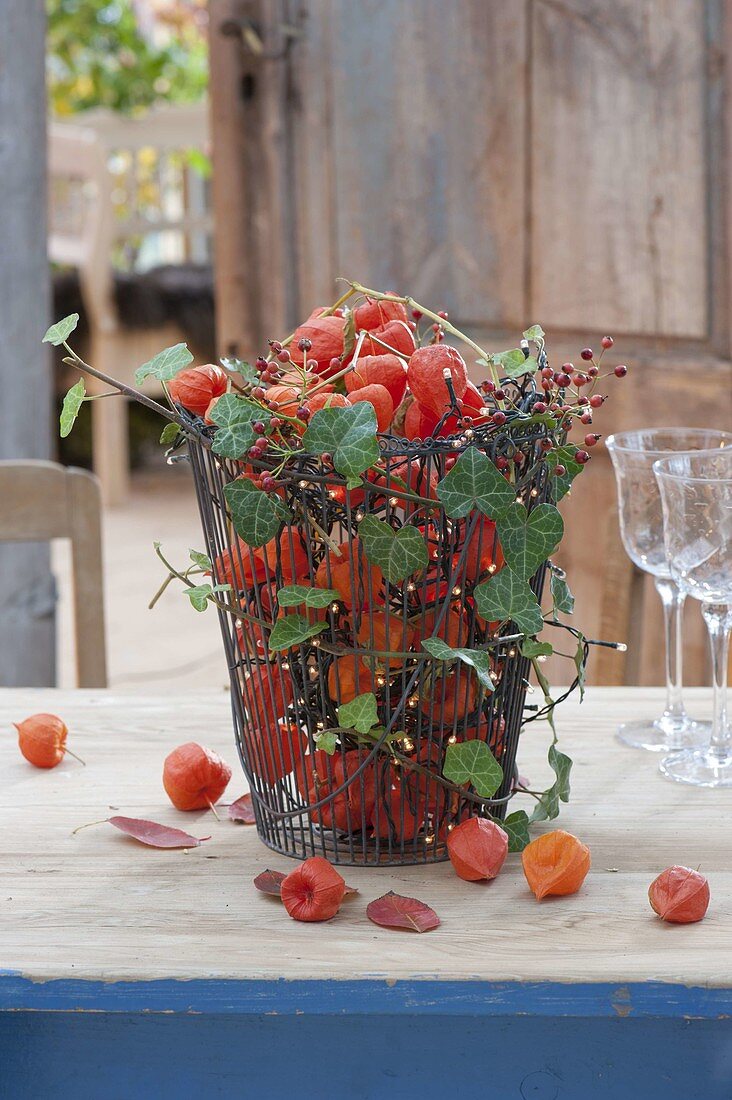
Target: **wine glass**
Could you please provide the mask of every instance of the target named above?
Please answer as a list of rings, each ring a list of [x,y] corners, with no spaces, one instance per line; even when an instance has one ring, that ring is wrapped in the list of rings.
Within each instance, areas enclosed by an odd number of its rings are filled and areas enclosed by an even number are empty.
[[[710,724],[695,721],[686,714],[682,697],[682,624],[685,595],[671,577],[663,541],[663,519],[659,489],[652,468],[655,461],[680,452],[691,452],[732,445],[732,433],[714,430],[685,428],[660,428],[624,432],[608,437],[606,444],[614,466],[617,485],[621,535],[626,552],[638,568],[652,575],[664,609],[666,678],[666,705],[661,717],[625,723],[618,728],[618,738],[629,746],[655,751],[674,751],[696,746],[708,740]]]
[[[726,698],[729,633],[732,628],[732,448],[720,450],[683,454],[657,461],[653,467],[660,489],[663,510],[665,545],[672,577],[683,593],[701,601],[702,613],[708,628],[711,646],[714,696],[711,738],[706,747],[681,751],[664,759],[659,768],[669,779],[706,787],[732,786],[732,732],[727,720]]]

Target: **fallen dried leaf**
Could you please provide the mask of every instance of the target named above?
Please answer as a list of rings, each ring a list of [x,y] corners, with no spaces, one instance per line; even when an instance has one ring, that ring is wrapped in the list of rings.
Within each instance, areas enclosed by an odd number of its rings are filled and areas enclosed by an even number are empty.
[[[281,872],[267,869],[254,878],[253,883],[257,890],[271,896],[281,897],[281,883],[287,875]],[[344,900],[347,900],[359,894],[358,889],[346,884],[344,895]]]
[[[368,904],[367,917],[374,923],[383,927],[406,930],[421,933],[434,929],[440,925],[440,919],[434,911],[424,903],[416,899],[402,896],[391,891]]]
[[[258,875],[253,880],[255,888],[261,892],[272,896],[281,897],[281,885],[286,876],[283,872],[267,869]]]
[[[230,820],[242,823],[246,825],[251,825],[256,823],[251,793],[246,793],[234,802],[228,808],[228,816]]]
[[[197,847],[204,841],[211,839],[210,836],[197,838],[182,830],[157,823],[149,820],[132,818],[121,816],[115,816],[108,819],[108,823],[127,835],[146,845],[158,848],[186,848]]]

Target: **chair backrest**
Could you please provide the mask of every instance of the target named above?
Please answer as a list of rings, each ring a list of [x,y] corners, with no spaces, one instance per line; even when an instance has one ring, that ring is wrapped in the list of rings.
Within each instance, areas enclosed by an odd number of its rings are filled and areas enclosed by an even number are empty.
[[[162,263],[205,262],[210,259],[211,220],[206,180],[190,165],[191,150],[204,154],[208,143],[208,121],[206,104],[161,107],[133,119],[108,111],[86,112],[80,122],[53,121],[49,128],[49,253],[52,261],[77,267],[81,275],[83,297],[94,327],[104,329],[115,328],[111,270],[116,263],[140,269]],[[147,263],[139,258],[147,249]]]
[[[72,550],[73,602],[76,649],[77,684],[82,688],[101,688],[107,686],[106,652],[104,616],[101,529],[101,500],[98,480],[86,470],[65,467],[51,462],[28,461],[0,461],[0,542],[49,541],[56,538],[69,538]]]

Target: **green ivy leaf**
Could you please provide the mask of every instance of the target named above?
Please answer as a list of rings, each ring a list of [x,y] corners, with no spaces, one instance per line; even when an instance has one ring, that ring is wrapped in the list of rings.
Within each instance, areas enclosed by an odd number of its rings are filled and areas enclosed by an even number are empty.
[[[319,609],[326,608],[329,604],[342,598],[337,590],[319,588],[296,584],[282,587],[278,590],[277,597],[280,607],[292,607],[304,604],[310,608]]]
[[[331,730],[324,730],[318,734],[314,738],[317,749],[321,750],[331,756],[335,753],[338,743],[337,734]]]
[[[523,809],[509,814],[504,821],[500,823],[501,827],[505,830],[509,838],[509,852],[520,852],[527,846],[530,841],[529,823],[530,825],[528,814]]]
[[[217,427],[214,437],[212,448],[215,453],[228,458],[240,458],[248,451],[255,439],[255,433],[251,424],[260,420],[268,427],[271,417],[259,406],[231,392],[220,397],[211,413],[211,418]]]
[[[327,625],[322,622],[312,624],[307,617],[301,614],[295,613],[284,616],[277,620],[269,638],[269,648],[273,651],[287,650],[304,642],[325,630]]]
[[[580,702],[584,697],[585,686],[586,680],[586,672],[584,648],[585,638],[580,634],[576,651],[575,650],[574,661],[577,673],[578,685],[580,693]]]
[[[470,783],[478,795],[485,798],[491,798],[498,789],[503,779],[503,770],[486,743],[474,740],[467,742],[447,745],[443,770],[444,777],[456,784]]]
[[[541,608],[527,581],[513,573],[510,568],[506,567],[487,581],[477,586],[474,591],[478,611],[486,620],[512,620],[524,634],[531,635],[539,634],[544,625]]]
[[[168,381],[193,361],[193,356],[185,343],[178,343],[165,349],[138,368],[135,374],[136,385],[140,385],[149,377],[153,377],[161,381]]]
[[[192,605],[196,611],[201,612],[206,610],[210,597],[216,593],[222,591],[231,591],[231,585],[217,585],[203,584],[201,585],[184,589],[183,594],[188,597]]]
[[[550,643],[528,638],[523,640],[520,645],[522,655],[527,658],[536,658],[542,656],[550,656],[553,652],[553,648]]]
[[[539,324],[535,324],[523,332],[523,338],[527,340],[536,342],[543,341],[545,337],[544,331]]]
[[[251,547],[259,547],[270,541],[277,533],[282,523],[291,518],[288,508],[276,494],[268,494],[257,488],[252,481],[246,478],[239,478],[224,487],[224,494],[230,511],[232,523],[237,534]]]
[[[475,670],[478,680],[487,692],[493,692],[494,686],[490,676],[490,655],[485,651],[466,648],[452,648],[443,640],[437,637],[422,640],[422,647],[435,658],[442,661],[460,660]]]
[[[65,396],[60,416],[60,435],[63,439],[70,434],[84,400],[86,392],[83,378],[80,378],[69,390]]]
[[[387,580],[392,583],[397,583],[418,571],[426,568],[429,562],[428,551],[423,537],[413,526],[405,526],[396,531],[387,523],[368,514],[359,524],[358,533],[368,560],[380,567]]]
[[[538,368],[538,363],[535,356],[525,356],[521,349],[513,349],[505,352],[494,354],[493,359],[495,365],[499,367],[503,375],[510,378],[516,378],[528,373],[534,373]]]
[[[540,504],[529,513],[523,504],[514,503],[497,519],[497,531],[506,561],[514,574],[525,580],[529,579],[556,548],[563,536],[564,524],[561,515],[556,507],[550,504]]]
[[[547,453],[546,461],[552,475],[557,465],[564,465],[566,472],[559,476],[552,476],[551,483],[553,496],[556,501],[561,500],[569,490],[575,477],[584,470],[584,466],[574,460],[574,451],[566,447],[559,447]]]
[[[166,424],[161,434],[159,442],[164,445],[172,444],[177,438],[180,433],[180,429],[177,423],[171,421]]]
[[[552,571],[551,573],[550,584],[555,616],[558,611],[567,614],[573,614],[575,603],[574,597],[564,577]]]
[[[535,807],[530,819],[531,823],[544,820],[552,820],[558,816],[560,801],[568,803],[570,794],[570,774],[572,766],[572,761],[568,756],[557,749],[554,743],[549,748],[547,758],[550,766],[555,773],[556,779],[552,786],[544,792]]]
[[[323,408],[314,414],[303,436],[303,446],[305,450],[315,454],[331,453],[335,470],[348,479],[349,486],[360,483],[360,475],[379,459],[379,448],[376,435],[377,425],[375,410],[369,402],[360,402],[350,408]]]
[[[341,726],[348,729],[354,729],[365,736],[378,721],[376,696],[372,693],[365,693],[355,697],[352,701],[342,705],[338,708],[338,721]]]
[[[448,517],[455,519],[464,518],[477,507],[487,517],[493,519],[506,510],[515,499],[515,491],[498,470],[490,459],[472,445],[462,453],[450,471],[437,485],[436,491]]]
[[[260,378],[253,366],[249,363],[234,357],[222,357],[220,360],[221,365],[228,370],[239,373],[246,383],[256,386],[260,385]]]
[[[191,561],[205,571],[210,572],[212,571],[212,564],[210,558],[204,553],[191,549],[189,552]]]
[[[58,346],[65,342],[71,333],[76,329],[79,319],[79,313],[74,313],[67,316],[49,327],[44,336],[42,342],[48,342],[54,346]]]

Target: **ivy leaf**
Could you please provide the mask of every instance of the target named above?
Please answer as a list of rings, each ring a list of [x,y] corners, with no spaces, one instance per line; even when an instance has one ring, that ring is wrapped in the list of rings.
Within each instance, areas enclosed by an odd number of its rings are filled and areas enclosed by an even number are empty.
[[[321,609],[342,598],[338,590],[315,588],[303,585],[295,584],[288,586],[284,586],[278,590],[277,597],[280,607],[292,607],[304,604],[310,608]]]
[[[472,445],[462,453],[450,471],[437,485],[436,491],[448,517],[455,519],[463,518],[477,507],[487,517],[493,519],[507,509],[515,499],[515,492],[490,459]]]
[[[184,589],[183,594],[187,596],[195,610],[199,612],[205,611],[208,605],[209,598],[216,593],[222,591],[231,591],[231,585],[220,585],[212,586],[207,583],[193,587]]]
[[[485,798],[491,798],[498,789],[503,779],[503,770],[486,743],[474,740],[462,743],[447,745],[443,770],[444,777],[457,784],[470,783],[478,795]]]
[[[500,822],[501,826],[508,835],[509,839],[509,852],[520,852],[527,846],[530,841],[530,836],[529,827],[530,821],[527,813],[523,809],[509,814],[504,821]]]
[[[405,526],[396,531],[387,523],[368,514],[359,524],[358,533],[368,560],[380,567],[386,579],[392,583],[398,583],[414,573],[427,567],[429,560],[427,548],[423,537],[413,526]]]
[[[247,545],[257,548],[264,545],[276,535],[282,523],[291,518],[288,508],[276,494],[268,494],[259,489],[248,478],[239,478],[224,487],[224,494],[229,508],[234,529]]]
[[[325,752],[330,756],[334,754],[336,750],[338,742],[336,733],[331,730],[324,730],[314,737],[317,748]]]
[[[422,641],[423,648],[432,656],[439,660],[446,661],[459,660],[475,670],[478,680],[487,692],[493,692],[494,686],[490,676],[490,658],[487,651],[464,648],[453,648],[440,638],[432,637]]]
[[[269,640],[269,647],[271,651],[287,650],[304,642],[325,630],[327,625],[323,622],[313,623],[304,615],[296,613],[279,618],[271,632]]]
[[[561,500],[569,490],[575,477],[584,470],[584,466],[576,462],[573,456],[575,452],[566,447],[559,447],[547,453],[546,460],[552,475],[557,465],[565,466],[566,473],[558,476],[552,476],[551,482],[553,496],[556,501]]]
[[[547,559],[561,541],[564,531],[563,519],[557,508],[550,504],[540,504],[529,513],[523,504],[513,503],[497,521],[498,534],[506,561],[513,572],[524,580],[528,580]]]
[[[543,341],[545,337],[544,331],[539,324],[535,324],[523,332],[523,338],[527,340],[536,342]]]
[[[477,608],[481,616],[490,621],[497,620],[512,620],[524,634],[533,635],[540,633],[544,624],[541,608],[527,581],[513,573],[510,568],[506,567],[487,581],[477,586],[474,591]]]
[[[584,650],[585,639],[583,635],[579,635],[578,644],[574,657],[574,661],[577,673],[578,686],[580,691],[580,702],[584,698],[584,694],[586,679],[585,655]]]
[[[564,577],[552,571],[550,580],[551,592],[554,608],[554,613],[560,612],[568,614],[573,614],[575,603],[574,597]]]
[[[165,349],[138,368],[135,374],[135,381],[138,386],[148,377],[153,377],[161,381],[168,381],[193,361],[193,356],[185,343],[178,343]]]
[[[378,721],[377,705],[375,695],[371,693],[365,693],[355,697],[351,702],[341,705],[338,709],[338,721],[343,728],[354,729],[365,736]]]
[[[76,329],[79,319],[79,313],[74,313],[67,316],[49,327],[44,336],[42,342],[48,342],[54,346],[58,346],[65,342],[71,333]]]
[[[351,482],[360,483],[359,475],[375,463],[379,457],[379,448],[376,435],[377,423],[374,407],[368,401],[357,404],[350,408],[323,408],[314,414],[303,436],[303,446],[305,450],[315,454],[331,453],[334,468]]]
[[[222,357],[219,362],[226,370],[238,373],[243,378],[245,382],[256,386],[260,384],[260,379],[253,366],[249,363],[234,357]]]
[[[60,437],[65,438],[70,434],[84,400],[86,392],[83,378],[80,378],[69,390],[65,396],[60,416]]]
[[[568,756],[557,749],[555,743],[549,746],[547,758],[550,766],[555,773],[556,779],[552,786],[543,793],[536,806],[530,818],[531,822],[555,819],[559,813],[559,801],[568,803],[570,794],[570,783],[569,779],[572,766],[572,761]]]
[[[538,368],[537,358],[533,356],[525,356],[523,351],[519,349],[513,349],[508,351],[494,354],[493,361],[501,370],[504,376],[511,378],[516,378],[528,373],[534,373]]]
[[[212,564],[210,559],[206,554],[191,549],[189,552],[191,561],[205,571],[210,572],[212,571]]]
[[[536,658],[542,656],[550,656],[553,652],[553,648],[550,643],[528,638],[522,641],[520,647],[522,655],[527,658]]]
[[[236,394],[224,394],[218,400],[211,414],[211,418],[217,426],[212,447],[214,452],[224,457],[236,459],[245,454],[254,442],[255,436],[252,424],[260,419],[268,428],[271,417],[260,407]]]
[[[177,423],[171,421],[166,424],[161,434],[159,442],[164,445],[172,444],[177,438],[180,432],[180,429]]]

